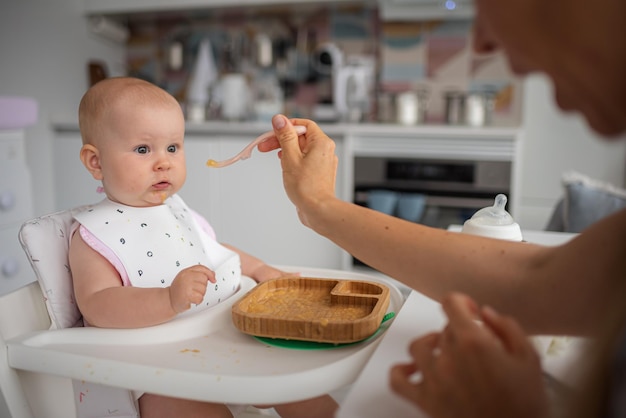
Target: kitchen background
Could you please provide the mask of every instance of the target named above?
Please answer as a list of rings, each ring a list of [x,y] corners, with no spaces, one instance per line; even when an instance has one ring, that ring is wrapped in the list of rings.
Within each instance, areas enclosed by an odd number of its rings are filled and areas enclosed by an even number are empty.
[[[522,127],[525,139],[519,163],[530,182],[544,184],[545,188],[521,193],[531,206],[538,202],[545,206],[555,203],[560,193],[561,166],[552,168],[554,160],[568,162],[568,168],[578,169],[595,178],[618,185],[623,185],[623,158],[615,156],[615,149],[597,140],[578,115],[563,114],[554,106],[550,84],[541,76],[532,76],[521,83],[508,75],[501,57],[492,57],[485,66],[469,52],[469,23],[461,21],[430,23],[413,19],[410,23],[377,21],[373,11],[367,7],[358,14],[331,10],[328,14],[305,16],[301,23],[291,11],[281,26],[276,15],[270,23],[264,23],[261,14],[253,18],[262,28],[277,42],[282,36],[298,49],[297,30],[302,23],[316,35],[316,44],[331,39],[343,46],[350,45],[349,51],[377,55],[381,80],[380,90],[399,90],[401,84],[416,87],[430,82],[432,107],[428,117],[441,119],[442,105],[436,105],[443,89],[455,87],[467,89],[484,78],[500,92],[494,123]],[[99,36],[92,31],[87,16],[86,7],[106,7],[107,1],[58,0],[53,3],[42,0],[15,2],[2,0],[0,19],[0,94],[34,97],[39,103],[39,122],[28,129],[25,146],[28,164],[31,168],[35,213],[49,212],[63,206],[55,198],[53,153],[56,122],[75,121],[78,104],[90,81],[88,62],[102,64],[109,75],[140,74],[159,83],[182,99],[182,78],[192,64],[199,39],[204,32],[214,39],[227,28],[252,26],[242,14],[232,18],[229,12],[205,11],[202,19],[200,12],[184,33],[183,65],[178,74],[169,74],[164,46],[172,41],[168,36],[177,36],[187,14],[179,13],[179,18],[170,21],[155,19],[162,13],[123,13],[117,15],[135,16],[128,45]],[[126,11],[136,9],[148,11],[152,2],[156,11],[168,3],[145,1],[118,6]],[[415,61],[407,63],[396,57],[403,47],[415,52]],[[340,30],[334,22],[353,20],[358,30]],[[288,103],[296,89],[284,86]],[[151,44],[139,34],[144,32],[157,43]],[[440,50],[426,48],[431,44],[443,45]],[[602,163],[589,163],[589,156],[593,156]],[[217,59],[219,43],[212,46]],[[112,13],[114,17],[116,2],[110,2]],[[300,112],[305,115],[310,111],[301,106]],[[454,36],[439,36],[440,31]],[[333,2],[317,2],[331,6]],[[540,175],[534,167],[542,167]],[[303,3],[299,10],[308,10]],[[330,36],[341,31],[342,36]],[[434,62],[448,63],[437,66]],[[458,61],[464,65],[454,65]]]
[[[493,95],[493,126],[519,126],[522,93],[521,82],[510,73],[502,55],[478,56],[471,51],[471,19],[409,21],[381,21],[377,4],[330,4],[312,7],[235,8],[182,16],[167,14],[161,16],[143,15],[132,16],[128,24],[130,36],[127,43],[127,68],[129,74],[152,81],[172,93],[185,106],[202,96],[209,106],[206,119],[233,118],[220,112],[220,81],[242,76],[250,90],[252,105],[235,115],[237,119],[265,119],[278,110],[293,116],[313,118],[319,121],[397,122],[401,109],[394,108],[403,92],[417,95],[424,110],[422,123],[445,123],[445,96],[465,92]],[[346,102],[346,114],[335,114],[327,107],[343,97]],[[363,91],[362,97],[349,97],[352,91],[347,88],[349,74],[355,82],[363,83],[356,91]],[[205,80],[200,84],[194,77],[194,67],[204,59]],[[326,54],[335,61],[330,65],[324,61]],[[210,57],[201,54],[202,48],[207,48]]]

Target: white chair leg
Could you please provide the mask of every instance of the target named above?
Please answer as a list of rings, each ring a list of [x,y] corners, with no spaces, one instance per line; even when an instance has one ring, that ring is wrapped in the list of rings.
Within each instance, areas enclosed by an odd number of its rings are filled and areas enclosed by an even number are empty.
[[[20,381],[17,371],[9,367],[8,362],[8,358],[7,347],[4,340],[0,334],[0,358],[4,359],[0,363],[0,389],[3,396],[11,417],[35,418],[32,412],[22,387]]]

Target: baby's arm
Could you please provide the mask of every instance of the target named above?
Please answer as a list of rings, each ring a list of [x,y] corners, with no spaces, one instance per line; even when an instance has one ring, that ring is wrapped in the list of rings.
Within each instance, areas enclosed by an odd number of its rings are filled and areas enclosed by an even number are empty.
[[[252,278],[258,282],[262,282],[271,279],[286,276],[294,276],[299,274],[297,273],[291,273],[282,271],[267,264],[263,261],[233,246],[222,243],[220,244],[239,254],[241,260],[242,272],[245,275]]]
[[[93,326],[111,328],[133,328],[150,326],[168,321],[181,312],[189,308],[191,303],[201,303],[208,281],[214,281],[214,274],[208,268],[199,265],[185,269],[178,274],[170,287],[162,288],[141,288],[123,285],[118,272],[108,261],[85,243],[78,232],[72,238],[69,253],[69,260],[72,273],[75,297],[79,308],[87,322]]]
[[[261,260],[233,246],[222,243],[220,244],[239,254],[242,268],[242,273],[247,276],[252,278],[258,282],[266,281],[267,280],[284,276],[291,276],[298,275],[298,273],[288,273],[271,267]],[[214,230],[205,218],[198,213],[192,210],[195,219],[203,230],[213,239],[216,240],[216,235]]]

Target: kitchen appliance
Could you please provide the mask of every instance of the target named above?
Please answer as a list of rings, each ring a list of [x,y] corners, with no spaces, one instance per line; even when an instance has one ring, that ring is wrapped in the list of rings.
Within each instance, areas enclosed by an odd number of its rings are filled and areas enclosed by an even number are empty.
[[[371,56],[359,55],[345,57],[343,52],[335,43],[324,43],[313,53],[312,64],[314,69],[321,77],[331,77],[332,92],[330,99],[331,109],[319,109],[313,112],[317,115],[326,114],[325,119],[336,121],[360,122],[369,111],[371,106],[371,92],[374,82],[374,76],[375,60]],[[322,107],[326,105],[317,105]]]
[[[340,120],[350,122],[360,122],[369,111],[371,106],[371,92],[374,80],[374,62],[370,57],[360,56],[358,57],[351,57],[347,64],[338,68],[334,74],[333,83],[333,100],[336,111]]]
[[[250,109],[250,92],[245,74],[239,73],[230,73],[222,76],[220,83],[222,101],[221,114],[224,119],[233,121],[244,120],[248,116]]]
[[[213,55],[211,44],[209,38],[204,38],[199,45],[196,60],[192,69],[186,89],[186,116],[188,121],[195,122],[202,122],[206,119],[207,107],[209,103],[209,90],[215,82],[218,74],[217,69]]]
[[[319,96],[319,91],[324,92],[318,97],[318,102],[313,109],[312,117],[319,122],[336,122],[339,118],[334,103],[334,95],[335,89],[334,84],[339,67],[343,67],[344,57],[343,53],[338,46],[333,43],[324,43],[315,49],[311,57],[311,66],[316,73]]]
[[[324,43],[313,52],[312,63],[314,70],[321,75],[332,76],[335,71],[343,66],[344,62],[344,55],[340,48],[335,43]]]
[[[354,163],[354,202],[367,207],[370,192],[378,193],[382,190],[392,191],[400,195],[407,194],[418,194],[426,197],[421,217],[414,221],[433,227],[446,228],[451,224],[462,224],[479,209],[493,205],[494,196],[499,193],[510,194],[511,161],[478,161],[374,157],[356,157]],[[395,216],[399,216],[397,208],[385,209]]]
[[[405,218],[404,210],[399,210],[399,202],[403,196],[418,195],[420,201],[419,216],[411,220],[424,225],[445,229],[454,224],[462,224],[480,209],[494,204],[494,196],[500,193],[510,195],[511,173],[511,161],[455,160],[368,156],[359,156],[354,158],[354,188],[353,195],[354,203],[367,207],[371,199],[369,194],[381,195],[384,190],[386,196],[396,196],[391,205],[388,197],[384,213]],[[359,259],[352,258],[353,265],[363,265]]]

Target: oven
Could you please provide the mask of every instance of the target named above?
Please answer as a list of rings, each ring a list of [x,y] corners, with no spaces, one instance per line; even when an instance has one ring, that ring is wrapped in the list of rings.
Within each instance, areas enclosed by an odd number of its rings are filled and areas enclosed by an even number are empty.
[[[446,228],[451,224],[461,224],[481,208],[493,205],[495,195],[499,193],[510,195],[511,175],[511,161],[475,161],[430,159],[375,157],[367,156],[354,158],[354,202],[407,220],[438,228]]]
[[[354,203],[410,221],[433,227],[445,229],[452,224],[462,224],[479,209],[493,205],[495,196],[500,192],[510,197],[511,177],[511,161],[477,161],[360,156],[354,159]],[[358,260],[352,257],[352,264],[357,267],[364,264]],[[509,199],[507,207],[512,203]]]

